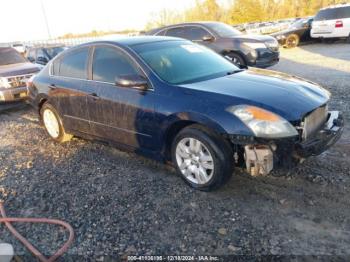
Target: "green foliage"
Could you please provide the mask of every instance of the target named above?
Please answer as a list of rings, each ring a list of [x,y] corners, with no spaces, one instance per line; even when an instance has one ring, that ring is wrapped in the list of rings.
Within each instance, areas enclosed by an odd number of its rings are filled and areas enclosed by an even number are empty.
[[[146,29],[149,29],[166,25],[184,22],[205,21],[219,21],[231,24],[236,24],[250,22],[271,21],[285,18],[302,17],[315,15],[320,8],[327,6],[346,2],[350,4],[350,0],[231,0],[228,5],[222,6],[219,5],[217,0],[196,0],[195,5],[183,12],[174,12],[171,10],[163,10],[157,14],[153,14],[154,19],[147,24]]]
[[[236,0],[232,6],[230,12],[231,18],[230,16],[230,21],[226,21],[232,24],[237,24],[246,22],[250,21],[259,22],[264,20],[266,16],[265,15],[264,10],[262,5],[262,1],[258,0]]]

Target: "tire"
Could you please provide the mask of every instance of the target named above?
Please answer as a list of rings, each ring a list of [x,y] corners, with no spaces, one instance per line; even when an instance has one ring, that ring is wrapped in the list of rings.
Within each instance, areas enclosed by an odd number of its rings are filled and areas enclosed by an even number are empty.
[[[336,40],[337,39],[331,38],[323,38],[322,41],[323,44],[333,44]]]
[[[43,124],[48,135],[55,141],[61,143],[69,141],[72,139],[73,135],[66,133],[62,123],[62,121],[57,111],[50,103],[46,102],[47,103],[44,103],[40,110],[41,123]]]
[[[292,34],[288,36],[286,40],[285,47],[288,48],[294,48],[298,46],[300,42],[300,38],[299,36],[295,34]]]
[[[248,65],[246,63],[242,56],[236,53],[232,52],[224,56],[228,59],[234,64],[239,67],[244,67]]]
[[[234,168],[233,153],[229,143],[214,133],[199,125],[192,125],[185,128],[179,132],[172,143],[171,153],[173,163],[178,173],[185,182],[192,187],[198,190],[205,191],[210,191],[218,188],[224,184],[231,177]],[[197,153],[196,150],[191,151],[191,142],[194,147],[197,147]]]

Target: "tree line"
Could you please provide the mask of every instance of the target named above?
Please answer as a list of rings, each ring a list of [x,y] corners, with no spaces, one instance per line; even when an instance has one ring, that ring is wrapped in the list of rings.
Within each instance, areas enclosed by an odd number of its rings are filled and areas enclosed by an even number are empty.
[[[350,0],[231,0],[224,5],[219,3],[217,0],[196,0],[195,5],[194,6],[183,11],[176,11],[165,9],[158,13],[153,15],[153,19],[147,23],[146,29],[184,22],[205,21],[219,21],[234,25],[242,23],[253,22],[272,21],[286,18],[303,17],[315,15],[320,8],[335,4],[346,3],[350,3]]]

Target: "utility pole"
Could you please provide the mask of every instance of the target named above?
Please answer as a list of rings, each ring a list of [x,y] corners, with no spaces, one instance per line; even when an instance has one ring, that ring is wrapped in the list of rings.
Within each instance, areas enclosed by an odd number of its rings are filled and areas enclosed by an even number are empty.
[[[41,7],[44,18],[45,23],[49,39],[51,39],[51,35],[48,22],[47,18],[46,13],[45,7],[43,3],[43,0],[40,0]]]

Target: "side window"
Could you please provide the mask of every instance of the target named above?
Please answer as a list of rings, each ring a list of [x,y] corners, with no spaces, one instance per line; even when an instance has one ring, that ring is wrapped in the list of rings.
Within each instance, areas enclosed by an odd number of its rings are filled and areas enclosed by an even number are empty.
[[[123,75],[134,75],[139,73],[134,64],[123,52],[111,47],[96,47],[94,53],[92,67],[92,76],[93,80],[98,81],[111,83],[115,83],[115,77]]]
[[[36,58],[35,55],[36,57],[35,53],[35,49],[30,49],[28,53],[28,56],[27,57],[30,62],[34,62]]]
[[[346,18],[350,18],[350,5],[349,7],[345,7],[339,8],[337,13],[338,17],[338,18],[342,19]]]
[[[167,36],[177,37],[181,38],[185,38],[185,31],[184,27],[175,27],[177,28],[172,28],[167,30],[166,35]]]
[[[83,79],[87,79],[87,72],[86,68],[88,57],[88,48],[81,48],[83,49],[76,50],[71,52],[64,56],[61,60],[60,66],[59,73],[60,76],[76,78]],[[54,71],[56,71],[55,68]]]
[[[41,48],[37,50],[37,58],[42,57],[42,58],[46,58],[46,56],[42,49]]]
[[[160,36],[165,36],[165,34],[167,30],[163,30],[159,32],[155,35]]]
[[[194,26],[190,26],[192,27],[186,27],[185,34],[185,38],[194,41],[198,41],[203,39],[203,37],[210,35],[210,33],[204,29],[200,27]]]

